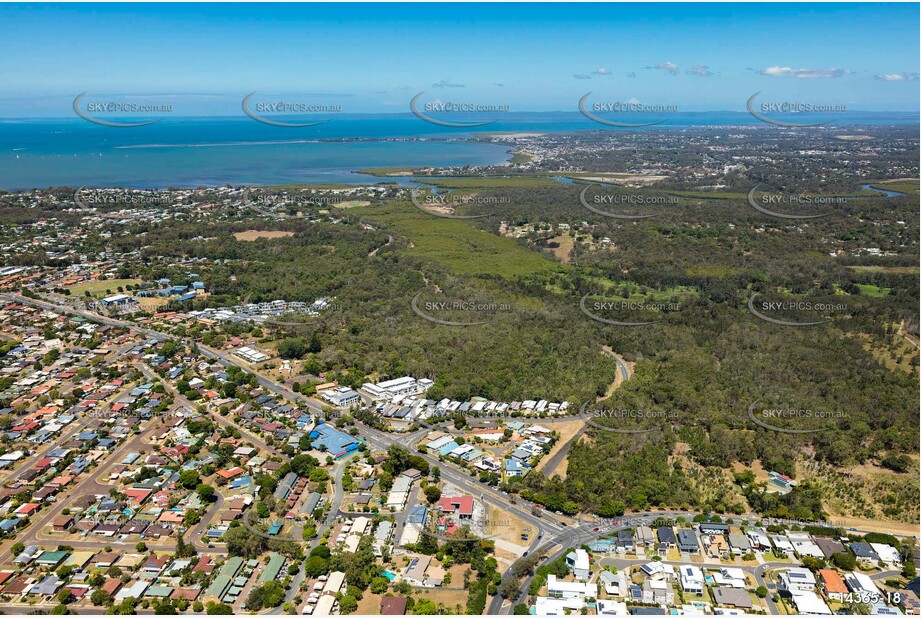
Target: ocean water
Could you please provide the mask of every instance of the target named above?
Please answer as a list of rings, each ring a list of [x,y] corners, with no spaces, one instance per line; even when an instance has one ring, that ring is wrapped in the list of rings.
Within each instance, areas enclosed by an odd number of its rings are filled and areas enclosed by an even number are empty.
[[[190,119],[132,128],[102,127],[82,120],[10,122],[0,123],[0,188],[9,190],[65,186],[153,188],[254,184],[259,185],[298,183],[358,183],[381,180],[353,172],[365,167],[416,166],[495,165],[509,159],[507,148],[492,144],[457,141],[405,141],[409,138],[425,138],[416,127],[416,134],[400,122],[363,121],[339,122],[339,126],[296,129],[271,127],[244,120],[202,120]]]
[[[480,132],[566,132],[592,130],[619,131],[635,129],[609,129],[586,119],[576,112],[518,114],[476,129],[446,128],[425,122],[409,114],[349,116],[334,118],[320,126],[297,128],[267,126],[247,118],[168,118],[144,127],[119,128],[100,126],[81,119],[0,119],[0,189],[11,190],[64,186],[154,188],[232,185],[263,185],[297,183],[363,183],[381,180],[354,172],[365,167],[495,165],[509,159],[508,147],[466,140]],[[744,112],[675,113],[666,124],[642,130],[679,130],[691,127],[720,127],[746,125],[768,127]],[[918,116],[907,114],[854,113],[835,125],[863,125],[918,124]],[[646,120],[637,116],[630,121],[642,122]]]

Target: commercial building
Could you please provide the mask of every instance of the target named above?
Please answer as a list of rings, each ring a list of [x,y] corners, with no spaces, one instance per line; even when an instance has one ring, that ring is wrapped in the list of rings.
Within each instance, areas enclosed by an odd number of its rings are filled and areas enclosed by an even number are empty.
[[[340,386],[335,388],[325,390],[320,393],[321,397],[336,407],[347,408],[359,404],[361,400],[359,393],[349,388]]]
[[[314,449],[328,453],[335,458],[341,457],[351,452],[358,450],[360,443],[357,439],[346,433],[340,431],[329,425],[324,423],[320,423],[310,432],[308,437],[312,440],[311,444]]]
[[[362,389],[378,399],[388,399],[395,396],[418,394],[424,392],[433,385],[433,381],[426,379],[421,379],[417,380],[409,376],[399,378],[382,382],[376,384],[370,383],[363,384]]]

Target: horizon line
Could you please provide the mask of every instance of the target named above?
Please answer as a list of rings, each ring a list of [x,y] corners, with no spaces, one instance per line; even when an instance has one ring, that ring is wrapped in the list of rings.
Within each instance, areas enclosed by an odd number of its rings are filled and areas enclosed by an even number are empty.
[[[404,116],[408,118],[418,118],[411,111],[389,112],[382,111],[370,112],[342,112],[303,114],[273,114],[272,117],[283,118],[325,118],[334,119],[338,117],[359,116]],[[246,121],[247,115],[240,113],[214,113],[174,115],[170,112],[151,112],[147,114],[138,114],[118,116],[123,119],[156,117],[162,120],[168,119],[235,118]],[[794,114],[808,116],[835,114],[836,119],[843,119],[852,114],[863,114],[918,115],[921,122],[921,110],[890,110],[856,109],[843,112],[803,112]],[[577,110],[522,110],[509,112],[498,112],[499,117],[491,116],[489,112],[483,112],[479,114],[470,114],[471,118],[482,116],[490,116],[494,122],[502,122],[503,117],[508,118],[518,114],[533,114],[537,115],[556,114],[569,114],[582,119],[587,123],[593,122]],[[735,114],[752,117],[748,110],[714,109],[710,110],[693,110],[673,112],[651,112],[633,113],[637,116],[668,116],[702,114]],[[0,116],[0,121],[13,120],[82,120],[78,115],[50,115],[48,116]]]

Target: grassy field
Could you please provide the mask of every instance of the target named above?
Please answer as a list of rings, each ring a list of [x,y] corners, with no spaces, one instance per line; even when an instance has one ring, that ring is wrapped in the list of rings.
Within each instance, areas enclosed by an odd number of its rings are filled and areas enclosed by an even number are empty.
[[[381,177],[385,177],[397,175],[404,176],[414,171],[417,167],[375,167],[371,168],[365,168],[357,170],[359,173]]]
[[[675,296],[682,297],[696,297],[699,293],[695,288],[688,286],[676,286],[659,290],[650,288],[646,289],[645,293],[641,291],[642,286],[637,284],[624,281],[615,281],[601,277],[593,276],[588,276],[584,278],[597,284],[606,290],[624,285],[629,285],[633,288],[629,296],[622,300],[666,302]]]
[[[901,180],[893,182],[878,181],[870,184],[875,187],[886,190],[896,191],[913,195],[919,195],[919,181],[915,180]]]
[[[915,346],[910,343],[901,335],[895,335],[889,339],[889,346],[884,346],[874,343],[870,335],[864,334],[857,335],[865,342],[864,349],[871,353],[880,362],[890,369],[897,369],[908,373],[913,374],[914,370],[910,362],[916,350]]]
[[[96,281],[81,283],[68,287],[73,296],[84,296],[88,290],[91,296],[99,298],[116,293],[119,286],[134,285],[141,283],[142,279],[111,279],[113,280]]]
[[[497,236],[477,228],[468,222],[446,219],[424,214],[407,202],[393,202],[382,206],[369,208],[364,212],[373,220],[386,224],[397,233],[407,238],[413,246],[408,251],[444,264],[457,274],[466,275],[480,275],[489,274],[512,278],[543,272],[564,270],[564,266],[541,255],[521,247],[513,240]]]
[[[509,164],[514,165],[525,164],[530,162],[533,158],[533,156],[520,152],[513,152],[513,157],[509,160]]]
[[[686,269],[686,273],[691,276],[724,277],[735,275],[738,271],[738,269],[728,266],[714,265],[697,265],[699,266],[689,267]]]
[[[570,253],[574,247],[575,241],[573,237],[568,234],[561,234],[548,240],[558,243],[558,247],[552,250],[554,254],[562,263],[570,263]]]
[[[859,289],[862,296],[866,296],[872,298],[881,298],[886,296],[890,293],[890,288],[883,288],[878,286],[867,284],[856,284]]]
[[[679,191],[669,190],[662,193],[679,197],[716,200],[728,200],[732,199],[739,200],[743,200],[747,199],[747,193],[719,192],[695,191]]]
[[[879,266],[849,266],[849,268],[857,272],[885,273],[888,274],[906,274],[917,275],[919,271],[918,267],[908,266],[889,267]]]

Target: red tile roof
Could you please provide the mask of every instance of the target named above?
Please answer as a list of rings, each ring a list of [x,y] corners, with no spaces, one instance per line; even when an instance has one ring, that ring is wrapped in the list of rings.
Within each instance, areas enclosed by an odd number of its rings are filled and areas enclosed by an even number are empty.
[[[451,513],[457,512],[460,515],[473,515],[473,510],[474,500],[472,496],[457,496],[453,497],[442,497],[438,503],[438,507],[442,512]]]
[[[843,580],[836,571],[829,569],[822,569],[818,572],[827,592],[830,593],[847,593],[848,589]]]

